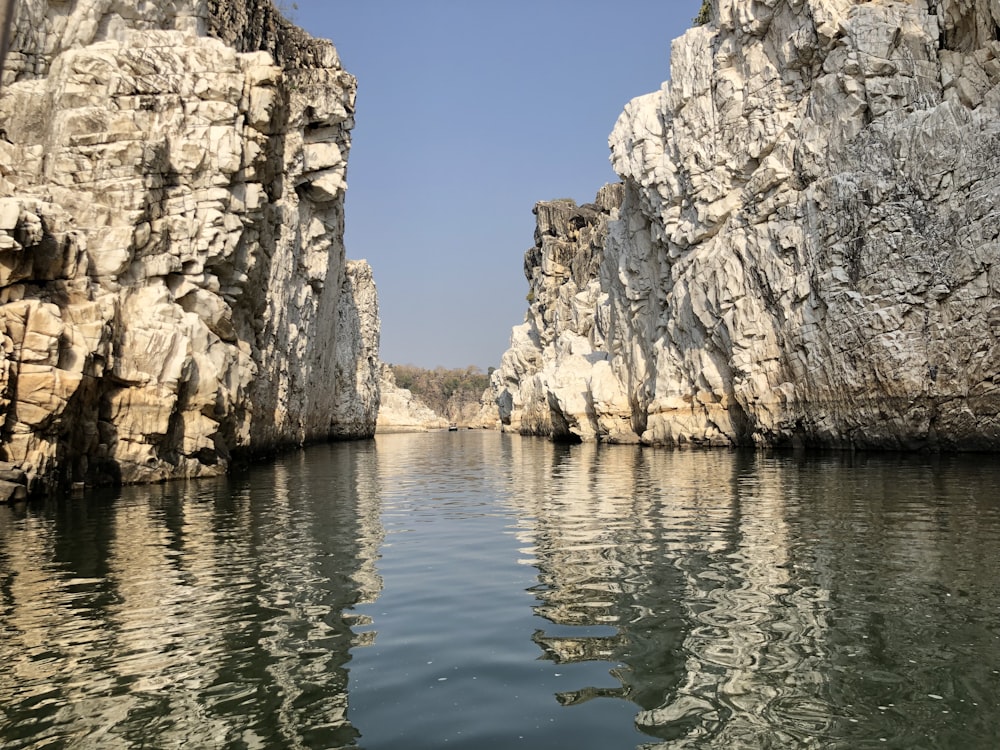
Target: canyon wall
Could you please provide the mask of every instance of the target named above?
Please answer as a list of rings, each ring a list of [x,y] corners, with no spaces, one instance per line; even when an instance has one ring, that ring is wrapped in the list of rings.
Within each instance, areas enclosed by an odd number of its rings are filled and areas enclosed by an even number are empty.
[[[343,240],[345,178],[356,86],[329,42],[312,39],[282,19],[266,1],[186,0],[158,4],[131,0],[19,1],[0,101],[0,431],[2,456],[38,487],[63,483],[140,482],[223,473],[237,454],[263,452],[322,438],[372,436],[378,404],[378,316],[374,282],[365,262],[345,262]]]
[[[611,134],[612,163],[625,184],[622,208],[611,212],[599,266],[588,279],[566,281],[564,295],[586,313],[537,326],[535,312],[517,329],[493,385],[503,419],[513,428],[557,437],[672,445],[809,445],[866,448],[999,449],[1000,445],[1000,83],[1000,9],[988,0],[760,0],[716,0],[710,23],[689,31],[672,46],[671,79],[658,91],[630,102]],[[527,275],[546,274],[544,252]]]
[[[380,389],[381,398],[377,421],[377,433],[420,432],[447,429],[449,425],[448,420],[441,416],[408,389],[399,386],[390,365],[382,363]]]
[[[523,324],[512,329],[511,348],[503,355],[500,366],[492,375],[491,384],[504,428],[528,434],[630,442],[637,440],[626,417],[630,407],[621,383],[611,366],[607,335],[608,320],[598,322],[598,315],[607,310],[607,296],[600,284],[599,275],[610,221],[618,216],[623,197],[622,184],[602,187],[593,203],[579,206],[571,199],[540,202],[533,208],[536,218],[535,245],[525,253],[524,272],[529,281],[528,310]]]
[[[377,432],[420,432],[456,427],[462,429],[498,429],[499,421],[491,387],[486,387],[481,393],[477,392],[475,368],[448,370],[441,368],[426,371],[409,365],[397,366],[382,364],[381,397],[377,422]],[[411,386],[413,390],[400,386],[397,380],[397,371],[401,380]]]

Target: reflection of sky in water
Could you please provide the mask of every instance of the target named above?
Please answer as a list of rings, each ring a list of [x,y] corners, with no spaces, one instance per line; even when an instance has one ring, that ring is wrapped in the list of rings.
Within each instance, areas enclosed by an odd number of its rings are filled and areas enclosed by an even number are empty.
[[[1000,553],[1000,472],[989,460],[814,457],[558,445],[494,433],[382,436],[373,443],[323,445],[229,480],[163,486],[0,510],[0,743],[6,749],[51,746],[106,748],[168,747],[325,748],[542,748],[991,747],[1000,732],[1000,589],[996,575]]]

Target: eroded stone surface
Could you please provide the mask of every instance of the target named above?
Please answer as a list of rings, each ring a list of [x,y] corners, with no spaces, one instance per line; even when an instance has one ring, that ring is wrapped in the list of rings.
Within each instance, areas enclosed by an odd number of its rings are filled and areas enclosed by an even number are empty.
[[[356,81],[341,69],[333,45],[294,33],[265,12],[255,16],[225,2],[140,3],[127,0],[84,0],[70,4],[31,0],[19,4],[0,110],[0,313],[2,446],[5,459],[23,468],[33,481],[143,481],[223,473],[234,452],[263,450],[322,438],[372,435],[377,407],[378,310],[369,268],[343,260],[343,199]],[[233,45],[203,35],[210,30]]]
[[[421,432],[444,429],[449,426],[448,420],[437,413],[409,390],[398,386],[391,366],[382,363],[380,389],[381,400],[377,420],[377,432],[382,433],[405,432]]]
[[[606,300],[598,278],[610,221],[617,217],[623,194],[622,184],[604,186],[593,203],[580,206],[570,199],[542,202],[535,206],[536,226],[534,246],[525,254],[525,273],[529,281],[529,309],[523,324],[513,329],[511,345],[490,380],[504,427],[525,433],[558,437],[574,435],[587,439],[635,441],[635,436],[619,421],[629,408],[617,380],[610,371],[605,336],[596,319]]]
[[[654,444],[808,444],[862,447],[1000,449],[1000,353],[996,344],[1000,321],[1000,222],[1000,42],[995,38],[1000,11],[987,0],[904,2],[821,0],[746,2],[719,0],[711,24],[691,30],[673,44],[671,79],[660,91],[630,102],[611,135],[612,162],[625,184],[620,218],[610,222],[600,267],[588,287],[594,313],[537,325],[517,328],[494,387],[511,426],[525,431],[601,440],[637,439]]]

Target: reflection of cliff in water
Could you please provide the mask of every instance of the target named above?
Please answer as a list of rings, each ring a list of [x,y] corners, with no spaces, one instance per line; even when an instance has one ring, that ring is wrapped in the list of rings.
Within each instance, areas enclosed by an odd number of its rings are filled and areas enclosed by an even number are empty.
[[[19,509],[0,508],[0,659],[1,745],[12,747],[71,742],[74,747],[218,747],[227,746],[338,747],[352,744],[357,735],[347,720],[347,670],[352,633],[342,613],[360,601],[372,600],[380,588],[373,561],[380,533],[370,445],[331,446],[329,460],[304,462],[298,453],[234,479],[124,489],[118,494]]]
[[[558,663],[605,661],[620,687],[583,686],[556,696],[564,705],[607,696],[629,698],[641,707],[636,723],[648,734],[675,741],[750,741],[757,731],[781,732],[780,710],[790,711],[795,728],[808,713],[811,725],[828,721],[824,710],[812,702],[819,676],[807,663],[822,656],[824,629],[823,590],[789,586],[790,552],[780,472],[764,471],[759,457],[721,452],[667,452],[619,447],[609,449],[588,445],[551,448],[545,466],[519,466],[515,472],[525,483],[518,497],[522,512],[534,521],[523,533],[539,572],[536,612],[553,624],[533,636],[546,658]]]
[[[664,506],[664,552],[685,575],[681,594],[688,628],[681,646],[686,657],[685,675],[673,693],[659,706],[640,713],[636,722],[645,732],[675,741],[664,747],[701,746],[704,738],[717,747],[816,746],[832,721],[832,709],[820,700],[826,675],[819,668],[825,658],[829,591],[795,578],[794,534],[790,533],[789,498],[797,497],[786,476],[787,464],[769,462],[762,455],[723,454],[718,457],[720,465],[705,477],[705,461],[688,455],[692,474],[677,476],[685,454],[679,454],[666,466],[662,461],[655,464],[653,484],[673,487],[678,494]]]

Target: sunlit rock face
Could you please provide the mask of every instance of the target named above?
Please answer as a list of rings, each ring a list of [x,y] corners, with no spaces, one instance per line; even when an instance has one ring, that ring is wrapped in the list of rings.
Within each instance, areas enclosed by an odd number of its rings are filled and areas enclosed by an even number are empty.
[[[380,403],[377,418],[377,432],[382,433],[407,432],[420,432],[445,429],[449,426],[448,420],[438,414],[408,389],[399,386],[390,365],[382,363],[380,377]]]
[[[1000,9],[985,0],[890,2],[827,0],[752,3],[718,0],[710,24],[690,30],[673,44],[670,83],[629,103],[610,137],[613,165],[625,183],[619,220],[610,222],[599,271],[595,332],[547,330],[559,342],[582,334],[604,357],[592,366],[611,372],[628,406],[615,426],[650,444],[797,444],[854,447],[1000,449],[997,334],[1000,330],[1000,116]],[[560,392],[533,376],[514,379],[521,391],[538,387],[530,420],[511,411],[510,424],[528,432],[558,432],[555,416],[566,412]],[[585,439],[613,439],[590,418],[562,430]],[[574,412],[584,415],[593,390],[580,390]],[[515,330],[512,352],[526,352],[523,327]]]
[[[374,285],[367,264],[344,261],[343,200],[356,85],[330,43],[310,38],[281,19],[267,2],[241,3],[200,0],[163,4],[124,0],[68,3],[28,0],[18,3],[13,43],[0,96],[0,299],[0,402],[2,458],[26,470],[33,484],[86,481],[140,482],[223,473],[237,452],[256,452],[328,437],[357,437],[373,435],[378,399],[378,318]]]
[[[629,429],[630,408],[621,384],[613,372],[607,347],[606,327],[600,319],[606,310],[607,298],[598,278],[610,220],[617,217],[622,198],[622,184],[604,186],[593,203],[580,206],[568,199],[537,203],[534,212],[536,216],[535,244],[525,255],[525,274],[529,281],[529,308],[523,324],[513,329],[510,349],[503,355],[500,367],[492,374],[491,383],[503,426],[527,434],[593,439],[635,441],[637,436]]]
[[[444,415],[440,414],[410,390],[399,386],[391,366],[383,363],[380,384],[380,399],[377,418],[377,433],[424,432],[457,427],[463,429],[498,429],[497,409],[491,389],[487,388],[477,402],[464,403],[457,407],[452,404],[458,401],[457,395],[452,395],[452,402],[447,403]]]
[[[502,426],[499,417],[492,387],[487,387],[480,396],[479,402],[465,405],[461,410],[457,418],[457,425],[477,429],[499,430]]]

